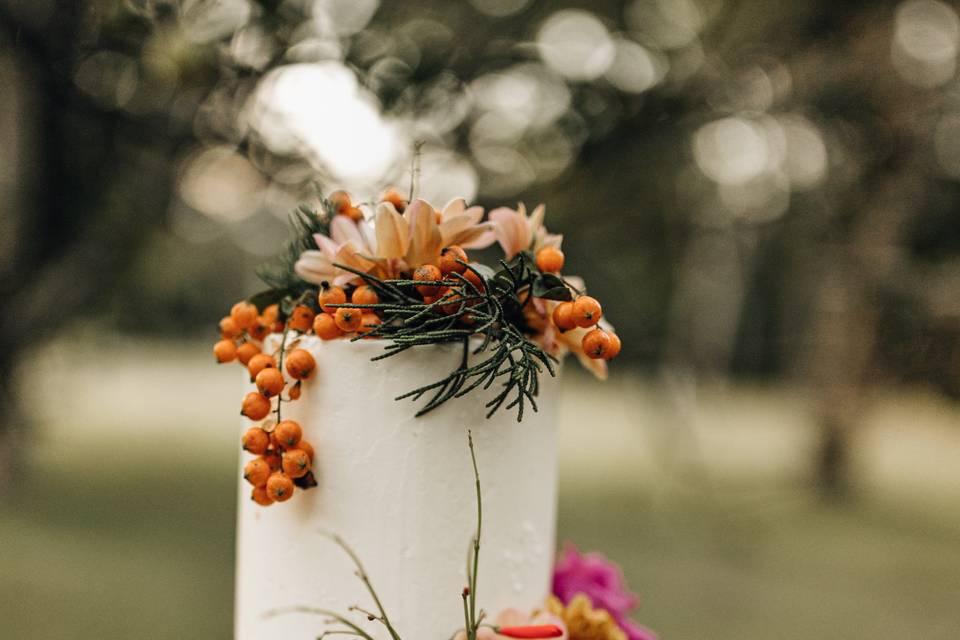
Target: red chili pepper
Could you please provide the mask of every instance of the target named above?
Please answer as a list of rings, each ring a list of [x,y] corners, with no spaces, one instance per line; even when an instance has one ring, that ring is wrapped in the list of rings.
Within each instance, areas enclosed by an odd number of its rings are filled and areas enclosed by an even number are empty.
[[[555,625],[535,625],[533,626],[501,627],[494,630],[499,634],[511,638],[534,639],[562,637],[564,631],[559,627]]]

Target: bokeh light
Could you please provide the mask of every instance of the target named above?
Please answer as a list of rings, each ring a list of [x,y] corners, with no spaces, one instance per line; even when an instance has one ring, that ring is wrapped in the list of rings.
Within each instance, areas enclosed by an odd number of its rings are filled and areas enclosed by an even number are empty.
[[[615,54],[614,44],[609,32],[600,20],[592,13],[580,10],[561,10],[549,17],[541,27],[537,35],[537,44],[541,57],[552,70],[573,80],[584,81],[595,79],[604,73],[613,61]]]
[[[960,39],[960,21],[954,8],[937,0],[907,0],[897,8],[894,32],[892,54],[893,63],[904,79],[911,83],[925,88],[934,87],[945,83],[954,77],[956,69],[956,61]]]
[[[284,66],[273,71],[262,80],[252,100],[249,115],[250,126],[271,150],[280,154],[299,154],[313,161],[318,169],[329,172],[333,181],[352,189],[366,190],[383,180],[406,146],[396,126],[383,116],[374,97],[361,88],[354,73],[339,63],[328,62],[315,64],[304,63]]]
[[[695,133],[693,142],[694,156],[699,167],[708,177],[721,184],[743,184],[757,177],[767,168],[770,157],[770,150],[766,134],[756,123],[741,117],[729,117],[711,122],[703,126]]]

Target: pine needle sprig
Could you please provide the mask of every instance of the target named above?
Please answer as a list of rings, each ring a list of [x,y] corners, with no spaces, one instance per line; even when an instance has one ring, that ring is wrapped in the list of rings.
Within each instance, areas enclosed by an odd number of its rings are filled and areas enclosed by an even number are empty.
[[[441,379],[399,395],[396,399],[427,400],[415,415],[421,416],[452,400],[479,389],[488,389],[499,380],[502,387],[486,405],[488,419],[502,407],[506,410],[516,409],[517,421],[521,421],[527,406],[536,412],[541,373],[545,370],[555,376],[554,358],[524,334],[528,331],[518,299],[533,288],[540,271],[531,268],[529,259],[523,253],[509,263],[501,261],[501,272],[496,272],[463,262],[464,267],[480,278],[484,286],[478,287],[465,276],[455,272],[438,281],[418,281],[410,279],[385,279],[341,265],[337,266],[355,274],[379,294],[380,303],[357,305],[347,303],[330,306],[360,308],[381,312],[384,320],[356,339],[379,338],[389,341],[383,353],[372,359],[381,360],[397,355],[417,346],[458,343],[462,344],[462,355],[458,365]],[[417,293],[416,286],[446,287],[446,292],[436,300],[425,303]],[[471,350],[472,341],[478,345]]]

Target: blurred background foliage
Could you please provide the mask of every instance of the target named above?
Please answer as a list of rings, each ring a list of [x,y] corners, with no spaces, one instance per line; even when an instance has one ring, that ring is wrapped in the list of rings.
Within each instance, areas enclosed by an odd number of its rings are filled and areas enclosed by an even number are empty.
[[[890,390],[926,388],[943,400],[960,394],[960,86],[956,73],[960,28],[956,6],[937,0],[870,1],[790,0],[481,0],[401,2],[366,0],[0,0],[0,387],[8,454],[31,419],[17,372],[38,346],[82,324],[171,343],[214,338],[214,323],[235,300],[257,289],[252,267],[277,251],[287,234],[285,215],[295,204],[341,186],[364,200],[392,185],[407,188],[413,141],[424,140],[421,192],[438,205],[457,194],[484,205],[548,202],[547,226],[567,235],[567,263],[585,278],[626,340],[619,368],[633,367],[683,400],[705,385],[774,380],[808,403],[807,478],[823,497],[848,496],[858,430]]]

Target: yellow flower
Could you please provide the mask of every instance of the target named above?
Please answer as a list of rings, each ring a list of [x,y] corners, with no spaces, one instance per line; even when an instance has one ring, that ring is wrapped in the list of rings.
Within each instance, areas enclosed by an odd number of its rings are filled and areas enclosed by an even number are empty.
[[[547,611],[561,618],[566,627],[569,640],[627,640],[626,634],[622,631],[608,612],[601,609],[594,609],[590,600],[585,594],[577,594],[565,607],[560,600],[553,596],[549,597],[546,604]]]

